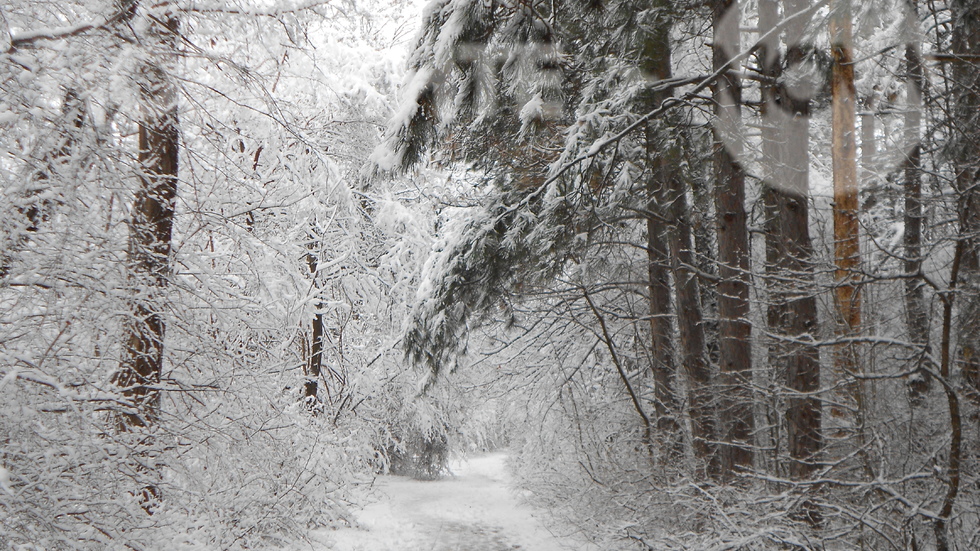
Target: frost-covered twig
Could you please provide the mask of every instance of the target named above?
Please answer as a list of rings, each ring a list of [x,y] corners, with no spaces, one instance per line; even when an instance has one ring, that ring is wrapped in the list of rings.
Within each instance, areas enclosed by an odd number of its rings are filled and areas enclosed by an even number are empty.
[[[128,5],[107,16],[69,26],[42,28],[15,34],[11,34],[9,46],[4,53],[9,54],[22,47],[28,46],[40,41],[54,41],[80,35],[95,30],[100,30],[121,21],[131,13]]]

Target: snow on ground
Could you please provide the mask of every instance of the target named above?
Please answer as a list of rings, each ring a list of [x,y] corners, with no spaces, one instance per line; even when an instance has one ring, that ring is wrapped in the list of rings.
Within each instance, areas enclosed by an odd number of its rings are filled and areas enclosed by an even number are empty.
[[[505,453],[494,453],[476,457],[451,465],[453,476],[437,481],[418,481],[403,477],[391,476],[379,477],[379,485],[384,498],[355,513],[360,527],[333,531],[325,530],[317,534],[328,550],[343,551],[563,551],[586,549],[584,543],[566,539],[560,541],[546,529],[539,519],[542,513],[522,503],[511,488]]]

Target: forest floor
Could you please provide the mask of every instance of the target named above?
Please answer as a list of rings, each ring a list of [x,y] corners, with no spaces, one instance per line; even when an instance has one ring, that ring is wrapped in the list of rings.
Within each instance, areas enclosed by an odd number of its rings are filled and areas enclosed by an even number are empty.
[[[344,551],[577,551],[591,548],[583,542],[555,536],[544,527],[541,519],[546,513],[524,504],[512,487],[504,453],[491,453],[451,464],[452,475],[437,481],[419,481],[404,477],[392,476],[378,477],[382,499],[355,512],[359,527],[339,530],[324,530],[317,535],[331,550]]]

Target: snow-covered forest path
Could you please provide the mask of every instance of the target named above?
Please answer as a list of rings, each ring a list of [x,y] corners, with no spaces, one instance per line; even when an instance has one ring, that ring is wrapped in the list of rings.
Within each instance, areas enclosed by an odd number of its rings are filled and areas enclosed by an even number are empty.
[[[379,478],[380,490],[387,497],[356,512],[360,527],[322,533],[326,540],[332,540],[336,551],[564,551],[585,549],[583,543],[558,539],[545,528],[539,519],[542,513],[520,502],[510,485],[510,478],[505,466],[506,454],[496,453],[480,456],[452,465],[453,476],[437,481],[418,481],[403,477],[388,476]]]

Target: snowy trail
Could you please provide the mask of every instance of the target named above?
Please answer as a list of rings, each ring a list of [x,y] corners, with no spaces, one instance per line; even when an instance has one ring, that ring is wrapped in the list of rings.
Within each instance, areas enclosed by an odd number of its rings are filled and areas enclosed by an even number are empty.
[[[388,497],[355,513],[361,527],[321,533],[325,539],[332,541],[335,551],[564,551],[585,549],[581,543],[566,540],[560,541],[543,527],[537,518],[541,513],[521,503],[511,489],[505,465],[506,454],[496,453],[473,458],[453,466],[452,470],[455,475],[444,480],[427,482],[392,476],[379,478],[380,489]]]

